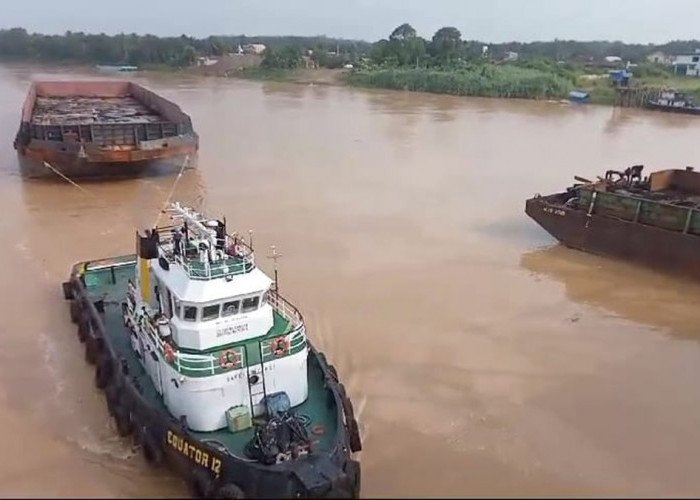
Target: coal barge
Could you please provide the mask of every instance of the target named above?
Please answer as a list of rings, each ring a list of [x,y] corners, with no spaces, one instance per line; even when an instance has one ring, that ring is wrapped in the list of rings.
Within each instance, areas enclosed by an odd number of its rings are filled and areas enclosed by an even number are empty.
[[[536,195],[526,201],[525,213],[554,237],[568,247],[596,254],[621,258],[651,267],[700,280],[700,174],[691,167],[657,171],[642,179],[643,165],[636,165],[621,171],[610,170],[594,182],[578,177],[578,182],[564,191],[543,196]]]
[[[136,83],[118,80],[114,81],[36,81],[31,85],[23,107],[20,126],[14,141],[19,160],[20,170],[23,176],[32,178],[64,175],[70,178],[114,176],[139,174],[149,167],[167,168],[172,166],[177,170],[195,165],[199,142],[190,117],[176,104]]]

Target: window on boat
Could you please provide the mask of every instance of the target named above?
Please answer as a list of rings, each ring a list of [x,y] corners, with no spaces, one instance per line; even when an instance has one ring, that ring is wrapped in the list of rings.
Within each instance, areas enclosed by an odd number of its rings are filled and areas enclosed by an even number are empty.
[[[240,308],[240,301],[237,300],[233,301],[223,302],[223,308],[220,316],[224,317],[234,315],[238,313]]]
[[[244,313],[253,311],[257,309],[258,307],[260,297],[256,296],[254,297],[250,297],[243,299],[242,304],[242,312]]]
[[[197,313],[197,308],[193,306],[184,306],[183,309],[183,319],[187,321],[196,321]]]
[[[269,291],[264,292],[261,299],[261,306],[262,306],[268,303],[269,301]]]
[[[216,304],[214,305],[204,306],[202,309],[202,321],[207,321],[219,318],[220,304]]]

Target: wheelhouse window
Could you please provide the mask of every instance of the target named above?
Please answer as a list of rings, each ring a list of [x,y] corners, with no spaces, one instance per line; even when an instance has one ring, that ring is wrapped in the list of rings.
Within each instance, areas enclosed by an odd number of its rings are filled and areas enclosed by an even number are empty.
[[[183,319],[186,321],[196,321],[197,315],[197,308],[193,306],[184,306],[183,309]]]
[[[219,317],[220,309],[220,304],[216,304],[214,305],[204,306],[202,309],[202,321],[208,321],[216,319]]]
[[[260,298],[258,295],[254,297],[250,297],[243,299],[242,304],[242,312],[245,313],[257,310]]]
[[[223,308],[221,314],[222,318],[223,317],[234,315],[239,313],[240,307],[240,303],[239,299],[234,301],[228,301],[223,303]]]

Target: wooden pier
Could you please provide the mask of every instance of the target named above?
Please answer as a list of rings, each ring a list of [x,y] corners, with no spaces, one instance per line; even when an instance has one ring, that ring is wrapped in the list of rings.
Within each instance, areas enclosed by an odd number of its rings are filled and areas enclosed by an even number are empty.
[[[659,88],[642,86],[618,86],[615,87],[614,106],[621,107],[643,107],[648,100],[657,99],[661,91]]]

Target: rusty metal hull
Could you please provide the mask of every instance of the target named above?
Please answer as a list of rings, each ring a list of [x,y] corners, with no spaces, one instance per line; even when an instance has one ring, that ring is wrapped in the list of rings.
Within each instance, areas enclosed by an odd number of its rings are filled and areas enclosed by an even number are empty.
[[[27,147],[19,147],[17,151],[21,176],[28,178],[43,178],[56,176],[56,170],[70,178],[90,178],[138,175],[148,170],[169,168],[175,168],[179,170],[187,160],[186,168],[194,168],[197,164],[198,151],[196,145],[187,141],[183,141],[170,147],[165,151],[160,150],[148,151],[113,151],[99,152],[85,156],[75,149],[62,144],[60,149],[55,146],[44,144],[31,144]]]
[[[649,267],[700,280],[700,236],[661,228],[594,213],[590,215],[585,211],[564,206],[562,202],[567,196],[566,192],[546,196],[536,197],[526,200],[525,213],[557,240],[568,247],[594,254],[624,259]]]
[[[22,155],[18,155],[20,175],[28,179],[44,179],[61,177],[56,171],[71,179],[90,179],[128,177],[136,177],[144,175],[178,173],[182,168],[186,160],[188,162],[184,169],[196,168],[197,162],[197,152],[192,155],[173,156],[169,158],[155,159],[125,162],[89,162],[76,157],[63,157],[49,163],[53,168],[47,167],[43,160],[39,160]]]
[[[21,175],[32,178],[56,176],[55,169],[68,177],[93,177],[137,174],[155,165],[176,165],[181,168],[185,159],[196,157],[200,139],[192,127],[191,118],[174,103],[139,85],[125,81],[62,81],[58,82],[34,82],[30,88],[22,112],[22,120],[13,144],[18,154]],[[188,161],[188,167],[196,166],[196,161]]]

